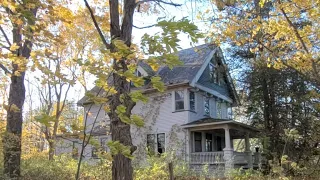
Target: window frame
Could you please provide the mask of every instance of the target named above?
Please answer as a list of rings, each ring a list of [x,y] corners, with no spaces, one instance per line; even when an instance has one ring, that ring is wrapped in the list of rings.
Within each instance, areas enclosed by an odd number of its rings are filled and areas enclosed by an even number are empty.
[[[213,135],[210,133],[205,133],[205,151],[208,152],[212,152],[213,150],[213,140],[214,142]],[[208,144],[210,144],[210,148],[208,150]],[[208,139],[209,136],[211,139]]]
[[[150,151],[150,153],[162,154],[166,152],[166,133],[149,133],[151,134],[147,134],[146,145],[147,143],[147,149],[148,147],[148,137],[149,135],[153,135],[154,139],[153,150],[155,151]],[[162,135],[164,135],[164,148],[163,146],[164,151],[160,153],[159,151],[158,144],[159,146],[158,142],[159,144],[158,137],[160,135],[164,134]]]
[[[147,134],[147,141],[146,139],[147,143],[146,141],[148,150],[148,152],[153,153],[157,152],[155,151],[156,149],[156,143],[157,145],[156,140],[156,134]],[[153,136],[153,139],[152,146],[149,146],[148,144],[149,144],[148,140],[149,140],[148,136]],[[150,150],[149,148],[150,147]]]
[[[206,96],[202,96],[204,97],[203,104],[204,102],[204,116],[210,116],[210,98]],[[207,108],[207,112],[206,110]]]
[[[233,114],[232,105],[229,103],[227,103],[227,119],[233,119]],[[230,111],[230,112],[229,113],[229,111]]]
[[[195,112],[196,112],[196,93],[192,91],[189,91],[189,110]],[[193,101],[191,98],[191,94],[193,94]],[[192,106],[191,105],[193,102],[193,109],[191,108]]]
[[[216,115],[218,119],[222,119],[222,102],[219,100],[217,100],[216,103]]]
[[[194,132],[193,134],[194,138],[193,136],[194,142],[194,152],[203,152],[202,145],[202,132]],[[201,151],[198,151],[198,149],[196,145],[197,143],[195,142],[200,142],[199,150]],[[199,134],[200,135],[200,139],[198,139],[200,140],[196,139],[196,134]]]
[[[162,154],[166,152],[166,134],[164,133],[157,133],[156,136],[156,144],[157,146],[156,151],[158,154]],[[158,139],[159,135],[163,135],[164,136],[164,140],[163,147],[164,151],[160,153],[159,150],[159,139],[158,141],[159,137]]]
[[[209,65],[209,71],[210,77],[210,81],[219,85],[220,85],[219,79],[219,75],[218,66],[216,63],[210,62]]]
[[[185,95],[184,90],[175,90],[174,93],[174,108],[175,106],[174,110],[176,111],[180,111],[185,110],[185,103],[184,98],[185,100]],[[178,105],[177,107],[177,102],[180,102],[180,104],[182,100],[183,108],[179,109],[181,108],[177,109]],[[182,95],[183,96],[179,98],[181,99],[177,99],[177,93],[180,97]],[[179,92],[183,93],[180,95],[178,92]]]

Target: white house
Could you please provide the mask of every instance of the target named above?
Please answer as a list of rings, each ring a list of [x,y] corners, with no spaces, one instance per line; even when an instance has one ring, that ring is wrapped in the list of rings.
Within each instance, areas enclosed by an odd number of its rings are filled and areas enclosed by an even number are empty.
[[[132,127],[131,132],[133,142],[138,148],[135,154],[137,159],[144,159],[147,153],[146,149],[160,153],[174,150],[186,161],[190,164],[192,168],[201,168],[202,165],[209,164],[211,168],[222,167],[226,170],[241,166],[252,167],[257,166],[260,158],[258,153],[252,154],[249,138],[256,136],[258,130],[248,125],[232,120],[232,107],[237,106],[238,102],[236,92],[223,57],[222,50],[214,45],[207,44],[179,51],[179,59],[185,63],[170,70],[168,67],[162,67],[155,73],[146,63],[139,63],[137,70],[137,75],[142,76],[150,76],[157,75],[161,77],[167,88],[164,93],[160,93],[151,88],[143,89],[144,94],[149,97],[149,102],[145,104],[139,103],[135,106],[132,113],[141,115],[145,121],[145,126],[141,128]],[[106,142],[109,140],[108,129],[109,118],[103,110],[99,111],[99,105],[92,105],[87,97],[83,97],[77,104],[84,107],[84,112],[90,112],[88,117],[87,130],[93,129],[95,137],[107,151]],[[81,141],[74,138],[61,136],[56,152],[57,154],[75,151],[79,151],[73,155],[78,155],[80,152]],[[245,139],[246,147],[244,152],[235,152],[233,149],[233,139]],[[95,149],[89,145],[85,150],[85,159],[96,158]],[[97,92],[99,88],[95,87],[91,92]],[[97,116],[97,123],[93,125],[94,120]]]

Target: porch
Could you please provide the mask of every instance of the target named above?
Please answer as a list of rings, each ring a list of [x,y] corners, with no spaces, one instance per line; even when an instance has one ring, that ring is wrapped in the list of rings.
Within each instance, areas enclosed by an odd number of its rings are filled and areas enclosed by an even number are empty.
[[[261,163],[261,156],[260,152],[251,152],[250,138],[257,137],[258,130],[248,125],[231,120],[220,120],[207,118],[183,125],[184,128],[188,129],[189,135],[189,161],[190,165],[202,165],[206,164],[211,165],[220,165],[225,167],[225,170],[231,169],[235,167],[258,168]],[[244,139],[245,145],[243,152],[234,151],[234,147],[233,142],[234,139]]]

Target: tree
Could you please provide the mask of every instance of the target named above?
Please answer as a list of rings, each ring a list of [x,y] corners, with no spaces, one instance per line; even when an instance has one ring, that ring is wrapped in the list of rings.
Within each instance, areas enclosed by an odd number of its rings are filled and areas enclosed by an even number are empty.
[[[281,163],[283,154],[289,155],[289,159],[305,165],[305,156],[310,157],[314,155],[318,141],[318,133],[317,128],[319,123],[316,117],[319,113],[318,105],[319,101],[319,54],[316,49],[319,45],[318,35],[319,19],[317,13],[320,9],[319,5],[309,1],[243,1],[239,2],[218,0],[216,4],[220,12],[212,17],[211,11],[219,11],[215,8],[203,14],[203,18],[210,18],[212,31],[210,36],[214,42],[227,43],[232,46],[231,54],[233,59],[229,62],[241,61],[245,63],[242,68],[243,74],[237,76],[248,97],[247,112],[253,124],[263,129],[268,142],[264,144],[270,159],[274,158]],[[288,132],[293,132],[290,136],[295,133],[295,139],[288,138]],[[297,134],[299,134],[302,138],[298,138]]]
[[[111,39],[107,40],[104,33],[99,26],[96,20],[94,12],[87,1],[85,0],[86,7],[89,9],[90,15],[104,45],[104,52],[108,54],[110,60],[104,63],[108,68],[107,72],[102,72],[96,69],[95,70],[99,72],[96,84],[101,87],[97,97],[90,96],[93,102],[103,105],[109,116],[111,121],[110,126],[112,141],[108,144],[113,151],[112,174],[112,179],[132,179],[133,169],[131,163],[131,157],[136,148],[132,143],[130,128],[131,124],[139,125],[143,125],[142,119],[138,116],[130,113],[138,100],[145,99],[140,91],[131,91],[130,80],[135,86],[140,87],[144,85],[144,79],[140,77],[136,77],[134,74],[138,61],[137,54],[137,48],[132,43],[133,16],[135,11],[145,3],[165,4],[175,6],[181,5],[170,2],[154,0],[148,1],[142,1],[128,0],[119,5],[119,0],[109,0],[109,15],[106,19],[110,25],[110,35]],[[178,32],[184,32],[188,34],[193,42],[196,42],[197,38],[201,36],[197,32],[197,28],[186,19],[175,21],[172,19],[168,21],[161,21],[154,25],[163,29],[163,32],[154,36],[144,35],[142,42],[142,48],[145,54],[150,55],[159,55],[151,57],[145,62],[151,65],[155,69],[161,65],[169,65],[170,68],[180,63],[176,55],[172,53],[177,52]],[[164,88],[160,77],[155,76],[150,79],[152,87],[163,92]],[[84,143],[86,138],[90,139],[90,134],[88,138],[84,130]],[[108,66],[109,62],[113,65]],[[104,66],[98,67],[104,69]],[[76,177],[79,178],[79,172]]]
[[[23,106],[25,98],[25,88],[24,83],[26,71],[28,68],[31,51],[36,41],[41,42],[40,35],[44,34],[48,36],[52,34],[46,29],[48,24],[60,21],[64,17],[58,13],[62,10],[57,11],[54,1],[44,2],[36,0],[28,1],[21,1],[9,0],[1,3],[0,10],[1,8],[0,30],[2,35],[0,46],[2,47],[0,57],[1,58],[0,67],[7,76],[10,77],[10,83],[8,103],[5,107],[7,112],[6,132],[3,139],[4,153],[4,173],[11,178],[16,178],[20,176],[21,143],[21,136],[23,117]],[[10,34],[12,38],[9,37]]]

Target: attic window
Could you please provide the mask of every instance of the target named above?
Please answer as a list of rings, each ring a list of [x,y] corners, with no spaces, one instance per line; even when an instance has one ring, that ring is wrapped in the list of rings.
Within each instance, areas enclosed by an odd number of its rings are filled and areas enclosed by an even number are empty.
[[[209,66],[210,74],[210,78],[211,82],[219,84],[217,83],[219,83],[218,70],[217,66],[212,63],[210,63]]]
[[[209,116],[210,114],[210,107],[209,98],[208,97],[204,97],[204,115]]]

